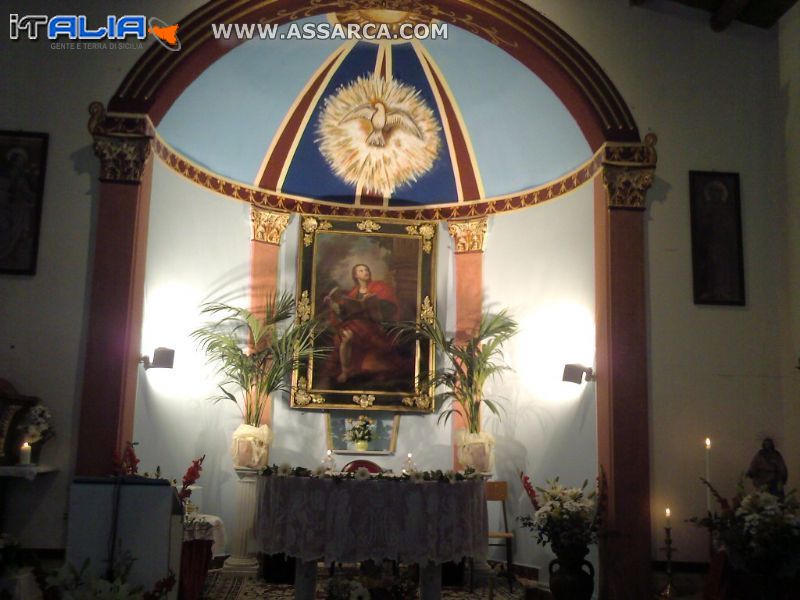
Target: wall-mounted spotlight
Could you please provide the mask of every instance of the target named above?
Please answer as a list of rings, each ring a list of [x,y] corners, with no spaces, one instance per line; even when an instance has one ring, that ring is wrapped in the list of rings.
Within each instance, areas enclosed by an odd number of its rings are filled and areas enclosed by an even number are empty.
[[[173,368],[175,351],[171,349],[163,347],[159,347],[154,350],[152,363],[148,356],[144,356],[139,360],[144,366],[145,370],[152,368]]]
[[[566,364],[563,372],[562,381],[582,384],[584,375],[586,382],[595,381],[596,379],[593,369],[580,364]]]

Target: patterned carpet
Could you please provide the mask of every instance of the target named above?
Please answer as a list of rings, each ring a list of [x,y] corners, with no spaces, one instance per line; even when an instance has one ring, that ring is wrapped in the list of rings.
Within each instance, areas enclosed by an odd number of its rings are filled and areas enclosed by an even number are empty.
[[[266,583],[264,580],[222,575],[218,572],[211,571],[208,576],[203,595],[204,600],[253,600],[257,599],[278,600],[294,600],[294,589],[292,585]],[[496,600],[518,600],[524,596],[521,586],[515,582],[513,593],[509,593],[507,579],[491,576],[491,581],[484,582],[481,587],[476,587],[471,594],[466,588],[444,587],[442,595],[443,600],[483,600],[492,598]],[[409,600],[418,598],[417,590],[397,585],[392,592],[387,586],[379,589],[371,588],[366,598],[373,600]],[[316,599],[325,600],[331,580],[326,572],[321,571],[318,578]],[[358,581],[365,586],[370,586],[370,580],[353,573],[347,573],[336,577],[338,583]],[[400,579],[407,579],[401,574]]]

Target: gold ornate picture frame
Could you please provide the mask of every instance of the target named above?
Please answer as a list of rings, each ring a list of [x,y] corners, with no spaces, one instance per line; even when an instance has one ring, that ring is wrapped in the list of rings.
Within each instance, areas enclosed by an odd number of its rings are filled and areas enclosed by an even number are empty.
[[[395,453],[400,419],[400,415],[388,412],[372,412],[367,415],[346,411],[334,411],[326,413],[327,448],[335,454],[353,454],[390,455]],[[370,420],[371,438],[367,443],[360,448],[355,441],[348,439],[348,432],[361,416],[365,416]]]
[[[437,228],[436,223],[395,220],[302,216],[298,256],[298,318],[318,318],[322,330],[316,344],[329,350],[325,355],[300,364],[293,374],[291,400],[292,408],[328,410],[335,409],[366,411],[434,412],[433,390],[419,385],[434,368],[434,351],[429,342],[409,339],[398,340],[394,329],[397,324],[433,317],[435,304],[435,247]]]

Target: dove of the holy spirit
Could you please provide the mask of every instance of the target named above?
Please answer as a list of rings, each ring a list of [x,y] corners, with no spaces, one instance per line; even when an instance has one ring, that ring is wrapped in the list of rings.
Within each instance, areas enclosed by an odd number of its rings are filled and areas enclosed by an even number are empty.
[[[383,147],[386,143],[384,133],[389,133],[394,127],[399,127],[421,139],[424,139],[423,134],[411,115],[401,109],[389,109],[382,101],[375,101],[369,104],[363,104],[354,108],[341,120],[340,124],[356,119],[364,119],[370,122],[371,130],[366,139],[367,143],[373,146]]]

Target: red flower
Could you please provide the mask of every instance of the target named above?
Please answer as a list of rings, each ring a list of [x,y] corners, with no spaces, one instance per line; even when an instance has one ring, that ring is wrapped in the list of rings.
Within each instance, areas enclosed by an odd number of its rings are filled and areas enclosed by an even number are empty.
[[[178,494],[179,498],[182,502],[186,499],[190,497],[191,493],[189,486],[193,485],[199,478],[202,470],[202,464],[206,455],[204,455],[198,459],[195,459],[187,470],[182,481],[182,487]]]
[[[126,446],[121,456],[115,449],[112,461],[113,463],[113,474],[117,476],[134,475],[138,474],[138,465],[140,461],[136,455],[134,449],[135,444],[129,441]]]
[[[520,478],[522,482],[524,488],[535,510],[539,510],[540,506],[538,502],[537,494],[530,481],[530,478],[522,472],[520,472]]]

